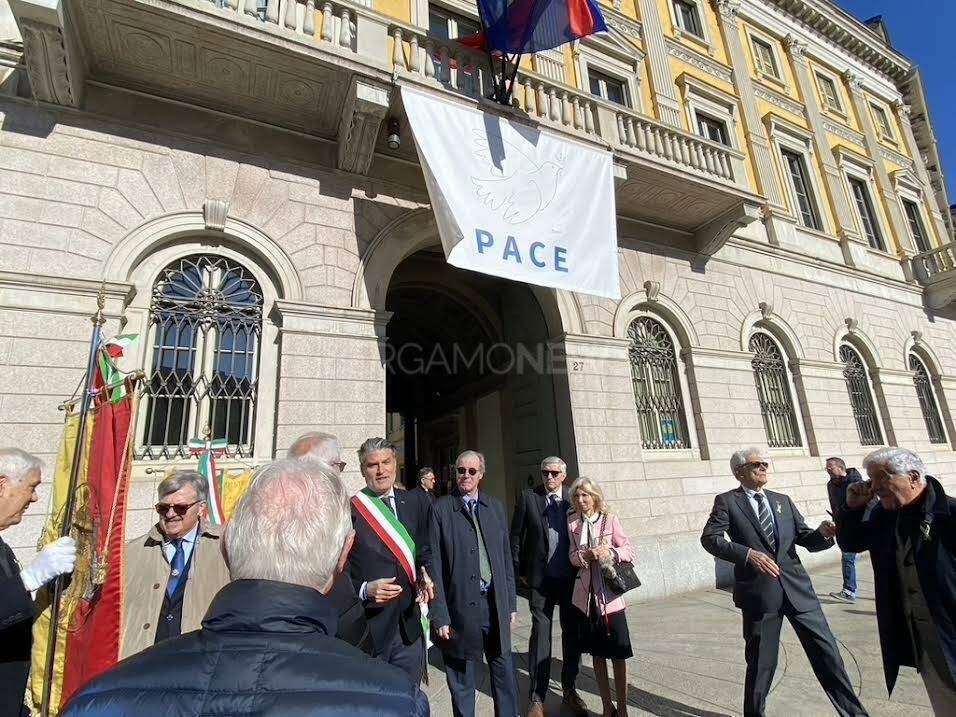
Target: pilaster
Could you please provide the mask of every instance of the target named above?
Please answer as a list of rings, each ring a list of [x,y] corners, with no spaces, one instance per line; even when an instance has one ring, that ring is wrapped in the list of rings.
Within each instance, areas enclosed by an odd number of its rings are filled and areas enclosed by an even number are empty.
[[[650,67],[651,83],[659,118],[662,122],[677,127],[682,127],[680,106],[670,66],[662,22],[656,0],[638,0],[646,50]]]

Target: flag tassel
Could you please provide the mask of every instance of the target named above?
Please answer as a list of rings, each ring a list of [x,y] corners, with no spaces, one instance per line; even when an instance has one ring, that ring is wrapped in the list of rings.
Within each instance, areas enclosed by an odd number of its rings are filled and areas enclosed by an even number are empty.
[[[81,397],[79,423],[65,507],[64,516],[60,537],[65,537],[70,534],[76,506],[76,486],[80,470],[83,463],[83,449],[87,427],[87,419],[92,403],[95,367],[104,323],[105,291],[102,287],[97,297],[97,310],[91,318],[93,326],[87,365],[84,390]],[[67,576],[60,576],[51,583],[52,594],[50,612],[50,626],[46,656],[46,662],[41,705],[41,717],[49,717],[55,657],[61,600]]]

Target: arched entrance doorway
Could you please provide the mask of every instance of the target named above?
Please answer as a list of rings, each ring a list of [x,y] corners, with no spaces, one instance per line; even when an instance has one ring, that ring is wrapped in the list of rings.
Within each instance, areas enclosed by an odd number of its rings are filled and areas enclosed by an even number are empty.
[[[400,262],[392,273],[385,297],[385,307],[392,315],[387,326],[386,375],[386,408],[390,437],[400,446],[406,485],[415,485],[417,468],[426,464],[435,468],[443,492],[454,486],[454,459],[461,450],[473,447],[486,455],[485,489],[504,501],[509,512],[520,489],[537,484],[541,458],[560,453],[558,397],[549,354],[549,326],[539,301],[530,286],[451,267],[437,247],[417,251]]]

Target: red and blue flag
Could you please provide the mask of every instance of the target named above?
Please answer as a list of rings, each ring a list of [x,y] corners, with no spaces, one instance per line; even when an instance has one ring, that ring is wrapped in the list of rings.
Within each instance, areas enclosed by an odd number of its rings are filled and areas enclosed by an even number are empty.
[[[484,39],[489,49],[510,54],[528,54],[557,47],[578,39],[607,30],[606,22],[595,0],[478,0],[483,26]]]

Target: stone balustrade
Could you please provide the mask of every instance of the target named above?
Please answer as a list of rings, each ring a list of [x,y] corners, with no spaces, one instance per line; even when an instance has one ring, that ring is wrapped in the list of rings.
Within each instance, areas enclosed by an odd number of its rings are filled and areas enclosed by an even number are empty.
[[[947,272],[956,272],[956,242],[951,242],[933,250],[913,256],[911,260],[914,268],[914,275],[919,281],[924,283]]]
[[[264,2],[257,0],[205,0],[210,4],[223,10],[235,12],[239,16],[256,20],[262,23],[314,39],[319,45],[338,47],[354,53],[357,49],[356,10],[350,4],[325,0],[268,0]]]

